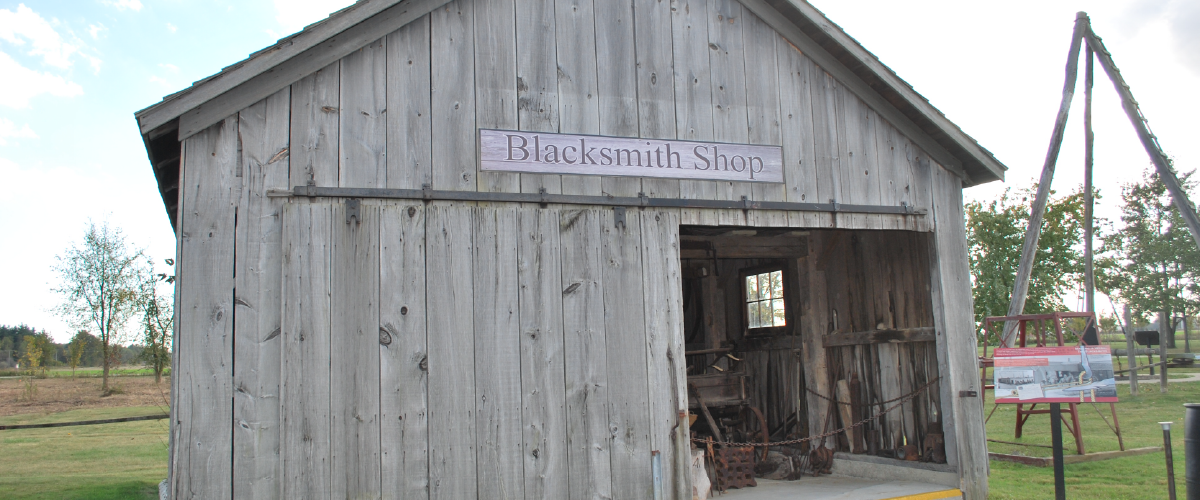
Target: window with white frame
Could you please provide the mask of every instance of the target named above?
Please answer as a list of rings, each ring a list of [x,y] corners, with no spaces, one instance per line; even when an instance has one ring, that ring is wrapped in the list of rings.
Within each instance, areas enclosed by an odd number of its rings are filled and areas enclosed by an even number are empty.
[[[784,297],[783,274],[782,270],[774,270],[745,276],[745,299],[747,315],[747,328],[752,329],[777,327],[786,326],[785,302]]]

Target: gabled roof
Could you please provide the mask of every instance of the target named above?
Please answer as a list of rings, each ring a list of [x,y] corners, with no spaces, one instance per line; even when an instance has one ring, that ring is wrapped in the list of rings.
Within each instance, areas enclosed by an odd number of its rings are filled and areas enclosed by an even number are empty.
[[[177,202],[181,142],[190,136],[442,6],[449,0],[362,0],[266,48],[177,93],[168,95],[160,102],[135,113],[166,209],[174,227]],[[966,186],[1002,179],[1006,167],[850,36],[805,0],[739,0],[742,4],[796,46],[937,160],[963,177]]]

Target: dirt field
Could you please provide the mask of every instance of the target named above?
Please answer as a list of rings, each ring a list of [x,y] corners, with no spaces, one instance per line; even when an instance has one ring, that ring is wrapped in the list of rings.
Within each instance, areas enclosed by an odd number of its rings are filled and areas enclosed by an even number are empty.
[[[22,400],[25,382],[17,378],[0,378],[0,416],[27,415],[43,415],[71,410],[128,407],[159,406],[165,412],[168,407],[170,382],[169,377],[163,377],[161,384],[155,384],[153,376],[110,377],[110,386],[119,388],[123,393],[101,398],[101,379],[92,377],[72,379],[68,377],[54,377],[33,380],[37,390],[33,400]]]

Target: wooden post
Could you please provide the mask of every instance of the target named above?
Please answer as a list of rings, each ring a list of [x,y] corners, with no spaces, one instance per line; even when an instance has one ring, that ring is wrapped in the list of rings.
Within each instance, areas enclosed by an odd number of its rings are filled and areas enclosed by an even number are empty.
[[[1038,190],[1033,204],[1026,232],[1021,256],[1015,278],[1013,290],[1007,315],[1012,316],[1021,315],[1027,295],[1030,277],[1035,258],[1042,223],[1056,164],[1066,125],[1077,78],[1078,60],[1083,35],[1087,25],[1087,15],[1081,12],[1077,16],[1066,67],[1066,79],[1063,91],[1063,95],[1039,182]],[[1017,322],[1008,320],[1005,325],[1001,339],[1002,345],[1011,346]]]
[[[1129,305],[1125,303],[1123,313],[1124,330],[1126,340],[1128,361],[1130,377],[1130,387],[1131,395],[1138,396],[1138,379],[1136,353],[1136,344],[1134,338],[1134,330],[1131,321],[1131,314]]]
[[[845,379],[837,380],[836,387],[838,406],[839,413],[842,419],[842,425],[852,453],[857,453],[861,452],[858,436],[858,429],[849,427],[854,423],[852,413],[850,392],[848,383]]]
[[[1089,46],[1086,51],[1085,66],[1085,100],[1084,117],[1085,139],[1084,191],[1085,273],[1085,312],[1095,312],[1094,268],[1093,263],[1093,212],[1094,208],[1093,185],[1094,136],[1092,125],[1092,93],[1094,77],[1093,64],[1093,49]],[[1096,332],[1100,331],[1097,323]]]
[[[1189,201],[1174,172],[1171,167],[1171,162],[1162,150],[1155,135],[1151,132],[1130,89],[1116,67],[1111,55],[1107,50],[1100,39],[1091,29],[1085,13],[1080,13],[1075,27],[1078,33],[1080,18],[1084,21],[1085,28],[1084,33],[1088,46],[1095,52],[1100,63],[1110,78],[1122,100],[1123,108],[1137,132],[1138,136],[1166,187],[1171,194],[1175,204],[1186,223],[1196,243],[1200,247],[1200,221],[1193,206]]]
[[[1055,496],[1056,500],[1065,500],[1065,482],[1062,431],[1061,429],[1062,423],[1061,410],[1060,403],[1051,403],[1052,436],[1055,492]]]
[[[1172,328],[1168,328],[1169,317],[1165,311],[1160,311],[1158,315],[1159,345],[1159,354],[1162,365],[1160,372],[1160,392],[1167,393],[1167,366],[1166,337],[1168,333],[1173,334]]]
[[[1185,352],[1190,354],[1190,332],[1187,313],[1185,308],[1183,312],[1182,316],[1185,334]]]

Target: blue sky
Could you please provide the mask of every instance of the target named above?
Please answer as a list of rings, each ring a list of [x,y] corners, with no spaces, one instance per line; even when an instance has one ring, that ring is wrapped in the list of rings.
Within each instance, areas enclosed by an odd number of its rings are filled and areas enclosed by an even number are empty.
[[[174,255],[174,241],[132,114],[350,3],[346,0],[56,0],[0,1],[0,324],[24,323],[49,330],[60,343],[72,333],[66,324],[49,312],[57,300],[52,293],[54,256],[80,237],[89,219],[122,227],[131,243],[144,249],[159,262]],[[1024,186],[1039,173],[1062,86],[1062,69],[1075,11],[1086,7],[1137,95],[1156,132],[1181,169],[1193,169],[1200,160],[1200,96],[1200,3],[1193,0],[986,2],[936,1],[812,0],[823,11],[1010,167],[1008,185]],[[1111,208],[1119,197],[1119,183],[1135,180],[1148,163],[1106,80],[1098,76],[1096,124],[1098,182]],[[1055,184],[1062,190],[1081,183],[1081,105],[1074,111]],[[1006,186],[997,183],[968,190],[968,198],[991,198]],[[1101,206],[1100,215],[1116,215],[1115,210]]]

